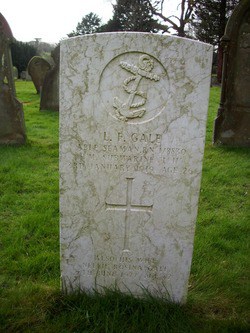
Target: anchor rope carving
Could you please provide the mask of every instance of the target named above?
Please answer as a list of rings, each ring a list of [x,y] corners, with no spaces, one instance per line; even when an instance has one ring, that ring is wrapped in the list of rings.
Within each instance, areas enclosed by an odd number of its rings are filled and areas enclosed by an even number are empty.
[[[121,68],[133,74],[134,75],[127,78],[123,81],[123,88],[125,92],[129,94],[127,101],[125,103],[121,101],[118,97],[114,97],[113,104],[114,109],[115,107],[115,114],[118,119],[125,121],[135,118],[139,117],[140,118],[144,115],[146,111],[146,107],[140,108],[146,104],[147,98],[147,93],[139,90],[139,84],[143,78],[156,82],[160,80],[160,76],[151,72],[154,66],[154,60],[148,55],[144,54],[139,57],[138,66],[122,61],[120,63]],[[136,96],[140,96],[141,100],[134,102]]]

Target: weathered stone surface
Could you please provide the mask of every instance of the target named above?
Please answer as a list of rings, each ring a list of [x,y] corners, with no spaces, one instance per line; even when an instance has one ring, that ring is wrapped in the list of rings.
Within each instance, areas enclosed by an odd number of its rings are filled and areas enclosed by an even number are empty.
[[[113,33],[92,35],[67,40],[61,42],[60,111],[60,180],[61,242],[61,265],[63,290],[81,289],[90,291],[104,287],[118,288],[125,293],[129,291],[136,295],[143,295],[145,289],[154,295],[167,297],[175,302],[185,302],[193,248],[193,241],[203,157],[206,118],[210,81],[212,50],[210,45],[175,37],[140,33]]]
[[[13,67],[12,63],[10,47],[10,43],[13,37],[9,26],[7,22],[1,13],[0,14],[0,84],[0,144],[4,145],[11,144],[24,144],[26,139],[25,130],[24,117],[23,113],[22,104],[16,99],[15,94],[15,88],[13,74]]]
[[[59,75],[60,53],[60,45],[58,45],[55,49],[55,50],[51,52],[51,55],[54,61],[54,66],[46,73],[45,77],[41,94],[40,109],[41,110],[48,110],[59,111]]]
[[[43,58],[39,56],[36,56],[32,57],[28,64],[28,73],[31,77],[36,89],[38,94],[41,92],[45,76],[47,72],[47,71],[51,69],[51,66],[48,61]]]
[[[250,4],[249,0],[242,0],[236,8],[228,22],[222,41],[224,49],[223,74],[221,97],[220,105],[215,123],[214,134],[214,143],[219,144],[233,146],[250,146],[250,59]]]

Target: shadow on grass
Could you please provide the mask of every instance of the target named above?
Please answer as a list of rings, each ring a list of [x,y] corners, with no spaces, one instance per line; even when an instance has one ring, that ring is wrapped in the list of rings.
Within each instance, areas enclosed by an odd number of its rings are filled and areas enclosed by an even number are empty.
[[[106,290],[105,295],[95,292],[94,294],[80,293],[76,293],[65,296],[58,294],[58,298],[52,303],[48,313],[48,318],[55,324],[55,328],[58,324],[67,329],[65,332],[122,332],[175,332],[193,332],[188,317],[187,307],[167,302],[166,300],[154,298],[148,294],[145,298],[136,298],[131,295],[126,295],[116,291]]]
[[[46,322],[41,328],[49,331],[49,327],[53,326],[55,332],[104,333],[165,333],[169,332],[178,333],[211,332],[247,332],[247,327],[243,324],[224,318],[224,320],[215,319],[211,321],[211,316],[206,314],[202,307],[194,306],[189,303],[182,305],[170,303],[166,300],[152,297],[150,294],[146,294],[144,298],[136,298],[131,295],[126,295],[118,291],[106,290],[105,295],[95,292],[94,294],[80,293],[76,293],[66,296],[58,293],[47,311]]]
[[[172,304],[163,299],[155,298],[148,295],[144,298],[138,298],[115,291],[106,290],[105,296],[97,292],[92,294],[82,293],[74,293],[70,295],[63,295],[60,291],[50,290],[45,293],[44,290],[38,288],[28,295],[26,290],[27,301],[29,304],[24,307],[20,304],[20,300],[24,301],[22,295],[12,303],[12,312],[6,313],[0,320],[0,332],[27,332],[94,333],[193,333],[239,332],[244,333],[248,332],[247,324],[228,318],[226,314],[222,313],[216,313],[222,309],[217,307],[211,309],[196,302],[189,302],[184,305]],[[26,312],[29,307],[29,313]]]

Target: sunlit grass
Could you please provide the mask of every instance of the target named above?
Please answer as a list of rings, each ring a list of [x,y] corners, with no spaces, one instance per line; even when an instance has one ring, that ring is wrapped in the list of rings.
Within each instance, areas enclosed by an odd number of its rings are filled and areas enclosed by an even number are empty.
[[[216,116],[220,93],[219,87],[212,87],[207,127],[207,136],[198,219],[196,229],[194,255],[187,304],[183,306],[169,304],[163,300],[152,299],[149,294],[145,300],[139,300],[115,291],[108,291],[106,296],[80,294],[65,296],[60,293],[58,185],[58,112],[39,112],[39,99],[32,82],[18,81],[17,86],[18,97],[24,104],[28,141],[26,145],[21,147],[0,147],[0,226],[1,230],[0,243],[1,256],[0,285],[0,332],[48,332],[117,333],[216,332],[248,332],[249,306],[248,302],[249,284],[248,246],[249,242],[249,150],[245,148],[220,148],[212,146],[213,123]]]

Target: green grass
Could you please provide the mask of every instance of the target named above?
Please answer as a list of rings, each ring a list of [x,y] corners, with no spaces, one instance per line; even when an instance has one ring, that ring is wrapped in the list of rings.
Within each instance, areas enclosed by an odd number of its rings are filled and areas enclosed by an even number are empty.
[[[28,141],[26,145],[21,147],[0,147],[0,154],[0,253],[1,257],[0,276],[0,332],[44,332],[119,333],[214,332],[249,332],[249,284],[248,280],[249,272],[248,250],[249,238],[249,149],[243,148],[213,147],[211,143],[213,127],[219,101],[220,91],[218,87],[211,88],[211,92],[201,193],[196,231],[194,255],[187,303],[182,306],[170,304],[163,300],[152,299],[149,294],[146,299],[140,300],[110,290],[104,297],[97,293],[93,295],[79,294],[65,296],[60,293],[58,185],[58,112],[39,112],[39,98],[31,82],[17,81],[18,97],[24,104]]]

